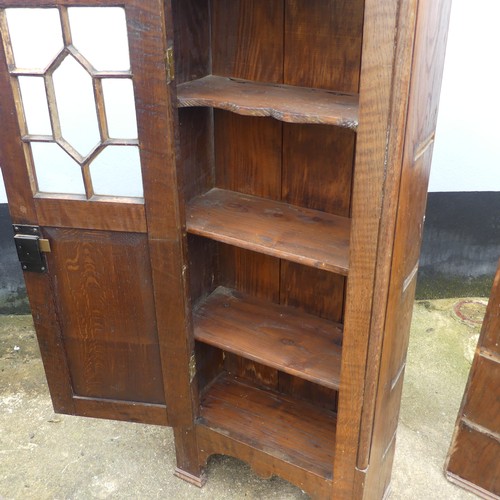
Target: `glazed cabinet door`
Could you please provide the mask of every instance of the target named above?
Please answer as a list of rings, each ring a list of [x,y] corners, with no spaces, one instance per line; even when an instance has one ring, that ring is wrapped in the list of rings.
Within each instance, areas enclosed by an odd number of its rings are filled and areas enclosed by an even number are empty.
[[[120,3],[104,0],[0,0],[0,124],[0,162],[7,191],[15,241],[20,257],[49,386],[56,412],[168,425],[168,367],[179,355],[176,345],[184,330],[182,261],[169,78],[164,6],[161,1],[124,0]]]

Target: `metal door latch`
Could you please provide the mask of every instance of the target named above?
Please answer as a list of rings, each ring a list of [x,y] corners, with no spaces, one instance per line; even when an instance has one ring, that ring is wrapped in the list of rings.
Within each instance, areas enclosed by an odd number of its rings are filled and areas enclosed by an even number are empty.
[[[14,239],[19,259],[23,270],[32,272],[43,273],[47,271],[47,265],[44,253],[51,252],[49,240],[42,238],[39,226],[13,224],[14,235]]]

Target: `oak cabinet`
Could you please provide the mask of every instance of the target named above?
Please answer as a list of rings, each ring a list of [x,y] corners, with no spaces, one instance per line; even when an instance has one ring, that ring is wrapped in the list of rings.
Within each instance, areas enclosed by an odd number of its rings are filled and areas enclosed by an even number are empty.
[[[54,405],[61,412],[162,424],[174,426],[179,477],[201,486],[204,481],[203,468],[210,454],[223,453],[245,460],[262,476],[279,475],[318,498],[383,498],[389,486],[437,111],[450,5],[450,0],[176,0],[147,3],[125,0],[131,72],[97,72],[71,40],[71,10],[86,2],[60,1],[19,3],[59,9],[65,47],[51,68],[73,56],[93,78],[103,148],[113,143],[104,124],[99,82],[106,78],[130,78],[134,84],[139,138],[131,145],[139,147],[144,194],[142,200],[104,199],[92,190],[92,156],[78,157],[87,191],[79,197],[46,195],[26,175],[21,181],[7,168],[6,183],[15,224],[39,223],[41,234],[51,240],[52,252],[47,257],[48,275],[26,277]],[[81,312],[82,299],[71,294],[103,262],[117,274],[102,272],[100,286],[110,308],[100,299]],[[52,72],[24,73],[9,62],[8,37],[3,37],[6,56],[1,84],[15,102],[18,75],[52,77]],[[2,144],[4,160],[30,167],[24,155],[32,142],[43,140],[27,133],[19,150]],[[24,136],[11,112],[6,119],[10,137]],[[116,333],[94,340],[89,329],[102,327]],[[127,295],[130,285],[136,292],[132,301],[116,300],[111,290]],[[43,291],[55,294],[53,310],[40,300]],[[30,201],[28,216],[19,207],[22,195]],[[98,310],[103,324],[84,320]],[[62,143],[55,130],[45,141]],[[88,5],[105,7],[108,2],[93,0]],[[68,319],[73,313],[81,318],[74,324]]]

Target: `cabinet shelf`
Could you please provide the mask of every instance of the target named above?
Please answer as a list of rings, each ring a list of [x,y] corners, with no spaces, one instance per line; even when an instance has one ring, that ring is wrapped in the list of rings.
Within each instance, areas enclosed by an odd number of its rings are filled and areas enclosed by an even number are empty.
[[[178,107],[193,107],[197,106],[212,107],[230,111],[241,115],[258,116],[270,116],[282,121],[292,123],[312,123],[334,125],[350,129],[356,130],[358,125],[358,95],[338,93],[332,91],[278,84],[262,83],[211,75],[200,79],[181,84],[177,88]]]
[[[291,205],[285,203],[215,188],[192,200],[187,207],[187,229],[189,233],[202,236],[250,250],[344,275],[348,275],[350,223],[350,219],[315,210],[307,209]]]
[[[339,388],[341,356],[342,326],[338,324],[303,312],[295,308],[270,303],[224,287],[219,287],[204,301],[198,306],[194,314],[194,335],[197,340],[312,382],[334,389]]]
[[[223,374],[208,389],[202,398],[200,416],[198,424],[207,427],[227,438],[235,440],[281,460],[291,463],[328,479],[332,478],[335,445],[336,415],[329,411],[291,397],[269,390],[260,389]]]

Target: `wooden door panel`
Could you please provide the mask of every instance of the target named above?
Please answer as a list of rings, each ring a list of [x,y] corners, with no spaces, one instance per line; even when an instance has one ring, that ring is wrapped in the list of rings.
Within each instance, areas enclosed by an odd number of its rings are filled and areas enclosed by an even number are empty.
[[[184,289],[181,220],[175,171],[175,144],[172,100],[165,63],[169,37],[167,30],[170,13],[164,3],[125,0],[119,4],[108,0],[0,0],[0,82],[2,135],[0,139],[0,159],[13,223],[40,226],[41,235],[50,241],[51,252],[47,254],[48,273],[39,275],[26,272],[25,278],[50,391],[56,412],[168,425],[167,406],[173,409],[179,390],[190,390],[178,367],[186,358],[187,343],[178,333],[186,328],[183,311]],[[12,33],[11,14],[17,7],[33,14],[32,8],[44,9],[57,20],[55,30],[60,32],[61,43],[45,64],[23,67],[16,58]],[[93,96],[98,133],[92,146],[78,147],[78,132],[87,133],[76,117],[72,127],[65,125],[61,108],[73,90],[58,91],[56,79],[69,60],[82,73]],[[43,80],[50,120],[48,133],[30,130],[21,83],[21,78]],[[132,132],[118,132],[116,110],[106,96],[106,82],[116,84],[125,83],[132,92],[135,109]],[[114,59],[100,67],[99,53],[120,38],[121,47],[128,46],[128,55],[121,67],[114,67]],[[52,152],[43,168],[57,170],[61,176],[48,190],[46,181],[40,182],[42,172],[36,150],[48,144]],[[64,188],[65,173],[54,158],[64,157],[63,163],[81,170],[81,192]],[[120,35],[115,35],[101,19],[98,28],[93,27],[103,8],[110,8],[121,20]],[[77,14],[86,19],[83,29],[100,42],[97,53],[85,45],[74,20]],[[174,411],[190,423],[190,397]],[[124,156],[107,154],[127,147],[135,159],[132,167]],[[44,36],[42,23],[34,24],[33,40]],[[126,176],[133,180],[124,191],[119,187]],[[87,6],[99,9],[84,12]]]
[[[161,363],[158,344],[152,283],[147,236],[142,234],[45,228],[44,233],[51,243],[52,251],[48,256],[53,289],[62,327],[62,339],[67,356],[74,393],[79,396],[157,403],[164,403]]]

